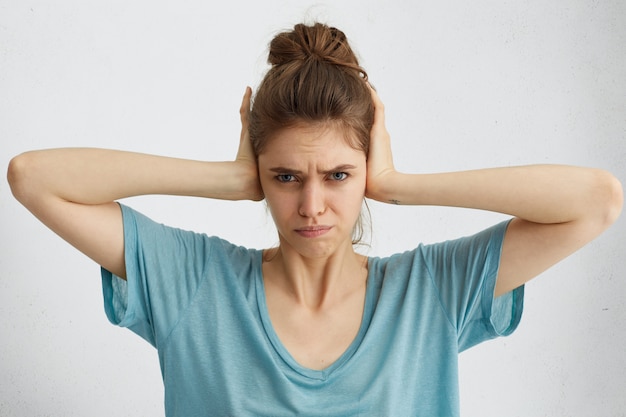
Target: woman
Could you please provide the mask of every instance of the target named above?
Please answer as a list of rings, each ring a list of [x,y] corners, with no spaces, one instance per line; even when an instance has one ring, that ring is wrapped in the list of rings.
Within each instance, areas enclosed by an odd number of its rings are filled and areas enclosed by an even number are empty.
[[[157,347],[165,386],[167,416],[231,415],[428,416],[458,415],[457,352],[491,338],[511,333],[518,324],[522,308],[523,284],[595,238],[619,216],[623,200],[621,185],[611,174],[600,170],[562,166],[532,166],[425,175],[403,174],[394,169],[382,105],[340,30],[317,24],[277,35],[270,45],[269,61],[272,66],[259,88],[250,110],[251,90],[246,89],[241,110],[242,130],[237,158],[231,162],[199,162],[100,149],[62,149],[24,153],[11,161],[8,176],[15,197],[51,229],[101,265],[107,315],[112,322],[129,328]],[[514,218],[464,239],[418,247],[387,258],[367,258],[355,252],[364,197],[394,204],[468,207],[505,213]],[[221,239],[162,226],[114,200],[145,194],[183,195],[232,200],[266,200],[279,233],[279,246],[263,251],[238,247]]]

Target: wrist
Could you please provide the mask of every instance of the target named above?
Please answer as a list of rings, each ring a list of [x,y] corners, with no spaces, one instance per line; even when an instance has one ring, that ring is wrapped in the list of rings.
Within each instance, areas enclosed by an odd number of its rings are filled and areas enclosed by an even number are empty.
[[[256,163],[252,163],[245,161],[235,161],[233,162],[226,162],[224,168],[224,173],[223,182],[225,186],[221,198],[231,200],[246,200],[261,201],[264,197],[258,176],[258,171]]]
[[[393,170],[389,170],[389,171],[381,173],[370,179],[368,179],[366,197],[380,202],[394,204],[408,204],[403,199],[402,183],[403,185],[405,175]]]

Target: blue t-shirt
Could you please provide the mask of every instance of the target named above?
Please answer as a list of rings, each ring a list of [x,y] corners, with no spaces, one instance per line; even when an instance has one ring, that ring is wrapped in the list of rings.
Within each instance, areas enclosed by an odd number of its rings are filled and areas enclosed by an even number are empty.
[[[281,343],[271,324],[266,303],[262,273],[262,251],[236,246],[221,239],[161,225],[123,205],[127,282],[102,270],[106,314],[112,323],[129,328],[157,348],[165,387],[165,410],[168,417],[225,416],[421,416],[459,416],[458,371],[458,352],[491,338],[510,334],[519,322],[522,309],[523,287],[494,300],[493,296],[506,222],[469,237],[432,245],[421,245],[416,249],[384,258],[370,257],[365,305],[361,326],[356,338],[340,358],[324,370],[312,370],[299,365]]]

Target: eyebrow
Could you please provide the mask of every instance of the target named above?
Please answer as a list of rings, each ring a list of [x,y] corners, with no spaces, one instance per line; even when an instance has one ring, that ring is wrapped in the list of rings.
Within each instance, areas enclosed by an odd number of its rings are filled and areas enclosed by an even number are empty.
[[[328,170],[318,171],[318,173],[323,174],[327,174],[335,172],[340,172],[352,170],[357,168],[356,166],[349,164],[342,164]],[[297,175],[301,175],[302,171],[285,167],[279,167],[270,168],[270,171],[282,174],[287,173]]]

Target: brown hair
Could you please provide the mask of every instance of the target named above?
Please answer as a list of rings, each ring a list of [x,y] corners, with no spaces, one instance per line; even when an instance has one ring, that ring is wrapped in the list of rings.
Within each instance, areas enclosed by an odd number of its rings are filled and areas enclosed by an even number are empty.
[[[367,74],[361,67],[343,32],[338,29],[319,23],[311,25],[297,24],[292,31],[280,33],[270,43],[268,61],[271,66],[260,85],[254,98],[249,120],[249,131],[254,153],[258,157],[271,137],[281,130],[301,124],[330,124],[342,128],[349,145],[364,152],[367,158],[369,149],[370,133],[374,118],[374,107],[367,81]],[[353,230],[353,244],[361,243],[364,232],[363,212]],[[369,209],[364,199],[365,210],[369,221]]]
[[[319,23],[309,26],[297,24],[292,31],[280,33],[270,43],[268,61],[271,67],[257,90],[250,115],[250,137],[256,156],[260,154],[268,140],[279,131],[302,123],[311,124],[333,123],[344,129],[349,145],[368,153],[369,145],[369,136],[373,121],[374,109],[370,91],[366,83],[367,77],[366,72],[362,69],[343,32],[335,28]]]

